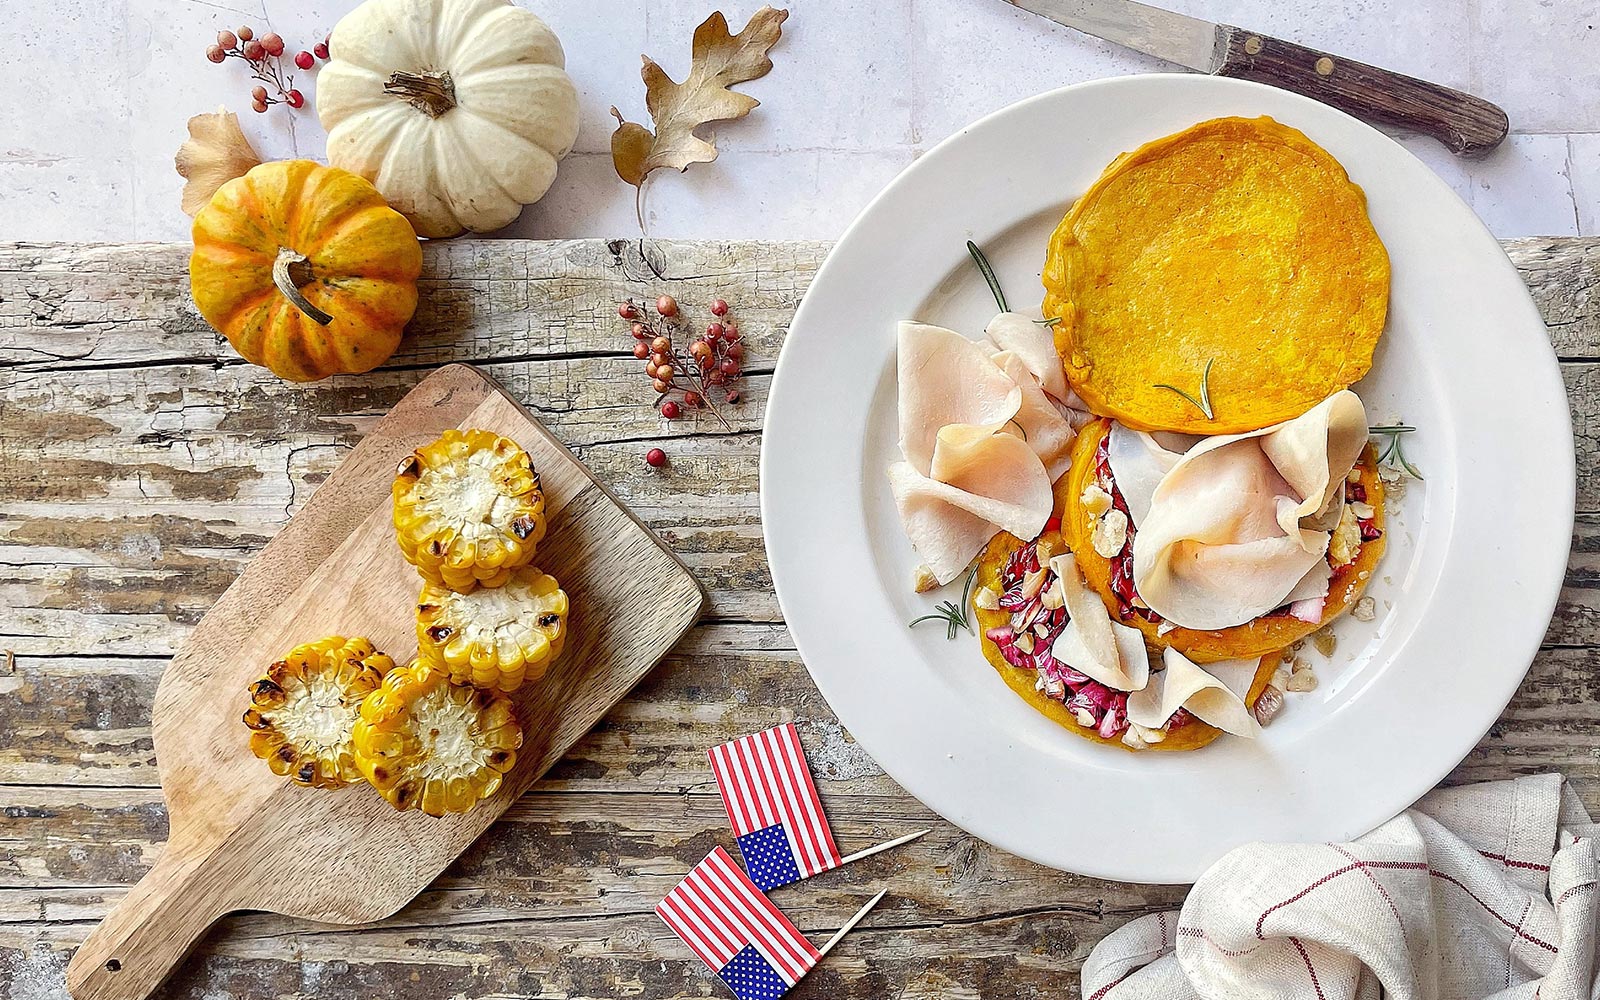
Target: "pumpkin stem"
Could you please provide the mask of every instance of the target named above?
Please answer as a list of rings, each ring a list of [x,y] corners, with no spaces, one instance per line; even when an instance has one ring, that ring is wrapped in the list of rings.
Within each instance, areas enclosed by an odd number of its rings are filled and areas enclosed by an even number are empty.
[[[454,108],[457,104],[453,80],[448,72],[416,74],[398,71],[392,74],[384,86],[384,91],[406,101],[432,118],[437,118]]]
[[[273,266],[273,279],[279,291],[307,316],[319,324],[325,326],[332,322],[333,317],[312,304],[300,291],[300,287],[313,281],[312,267],[308,258],[287,247],[281,247]]]

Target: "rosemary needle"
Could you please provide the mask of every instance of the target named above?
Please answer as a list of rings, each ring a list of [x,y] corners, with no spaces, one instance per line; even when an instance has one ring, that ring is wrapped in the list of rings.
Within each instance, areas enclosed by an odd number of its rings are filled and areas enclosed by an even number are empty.
[[[953,602],[947,600],[937,605],[935,612],[914,619],[907,624],[909,628],[926,621],[944,621],[947,626],[947,640],[954,640],[959,629],[965,628],[970,634],[973,630],[967,614],[971,592],[978,568],[976,561],[968,572],[963,586],[961,602],[959,607]]]
[[[1200,383],[1200,395],[1198,399],[1186,391],[1174,385],[1163,383],[1157,383],[1152,387],[1170,390],[1177,394],[1200,410],[1208,420],[1215,419],[1209,392],[1209,377],[1215,358],[1210,358],[1205,364]]]
[[[1396,465],[1402,470],[1416,480],[1423,482],[1424,478],[1420,473],[1409,461],[1403,451],[1402,440],[1404,435],[1416,431],[1416,427],[1398,423],[1390,425],[1369,426],[1369,434],[1387,438],[1378,459],[1379,464],[1390,464],[1392,468]]]
[[[988,285],[1000,311],[1005,313],[1010,311],[1006,299],[991,265],[983,251],[972,241],[967,240],[967,248],[975,263]]]

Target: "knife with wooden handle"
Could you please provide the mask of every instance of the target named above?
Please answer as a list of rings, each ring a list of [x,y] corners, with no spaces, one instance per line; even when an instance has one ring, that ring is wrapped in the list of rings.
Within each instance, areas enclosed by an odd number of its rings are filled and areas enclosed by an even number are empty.
[[[1259,82],[1305,95],[1362,119],[1415,131],[1437,139],[1454,153],[1469,156],[1485,154],[1506,138],[1509,122],[1502,108],[1472,95],[1238,27],[1214,23],[1129,0],[1007,0],[1015,6],[1080,31],[1204,73]]]

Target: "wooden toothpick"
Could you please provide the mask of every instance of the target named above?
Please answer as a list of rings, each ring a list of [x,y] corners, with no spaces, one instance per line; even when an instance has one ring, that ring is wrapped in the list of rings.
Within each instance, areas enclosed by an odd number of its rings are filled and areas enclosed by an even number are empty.
[[[880,891],[849,919],[819,950],[819,959],[827,954],[844,936],[848,932],[860,922],[887,893],[887,888]]]
[[[862,850],[841,859],[840,866],[847,864],[915,840],[929,833],[932,829],[926,829]]]

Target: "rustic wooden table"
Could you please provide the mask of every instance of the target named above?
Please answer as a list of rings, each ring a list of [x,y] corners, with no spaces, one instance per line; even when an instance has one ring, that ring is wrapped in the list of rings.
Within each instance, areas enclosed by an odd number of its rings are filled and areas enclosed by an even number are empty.
[[[836,926],[874,889],[889,887],[887,900],[794,994],[801,997],[1075,997],[1079,963],[1104,932],[1135,915],[1178,905],[1183,888],[1121,885],[1052,872],[987,846],[928,813],[852,743],[815,689],[786,634],[764,560],[757,499],[757,457],[766,385],[787,323],[828,247],[817,243],[649,243],[598,240],[554,243],[466,241],[428,245],[423,307],[403,348],[381,372],[299,387],[239,361],[187,300],[186,246],[0,246],[0,643],[16,652],[0,669],[0,994],[19,1000],[64,996],[61,974],[72,948],[161,852],[167,826],[149,734],[149,708],[164,663],[191,626],[382,413],[437,364],[461,359],[482,365],[539,414],[695,571],[713,597],[707,619],[557,767],[415,902],[387,922],[350,930],[255,913],[226,918],[162,992],[169,997],[582,996],[722,995],[722,988],[654,918],[651,907],[712,845],[732,843],[703,755],[707,746],[787,719],[798,721],[843,851],[931,824],[923,841],[777,892],[776,898],[813,937]],[[1529,679],[1498,723],[1448,780],[1461,783],[1557,768],[1600,810],[1600,278],[1600,240],[1536,239],[1507,244],[1545,315],[1566,379],[1578,439],[1578,519],[1565,592]],[[735,305],[751,352],[746,396],[729,434],[708,419],[661,422],[614,309],[617,299],[668,291],[696,307],[719,295]],[[642,452],[659,443],[672,457],[666,471],[647,470]],[[1516,401],[1483,400],[1515,420]]]

